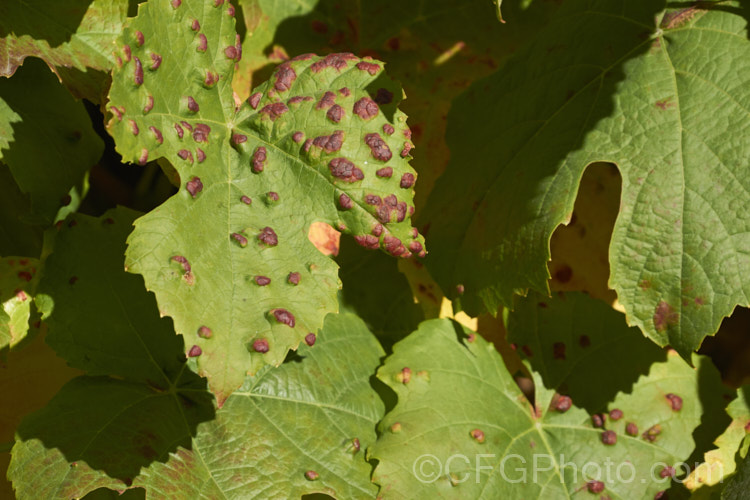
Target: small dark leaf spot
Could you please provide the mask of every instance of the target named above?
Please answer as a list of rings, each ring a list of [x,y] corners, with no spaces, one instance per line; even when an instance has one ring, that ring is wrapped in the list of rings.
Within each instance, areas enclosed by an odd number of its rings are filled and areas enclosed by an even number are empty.
[[[456,285],[456,293],[459,295],[463,295],[465,291],[465,288],[463,284],[460,284]]]
[[[274,102],[276,103],[269,104],[263,107],[259,112],[269,117],[273,121],[288,111],[288,107],[284,103],[280,102]]]
[[[195,126],[195,128],[192,132],[193,141],[207,143],[208,141],[208,136],[211,130],[209,126],[205,124],[200,123]],[[192,129],[185,121],[182,122],[187,128]]]
[[[176,255],[169,260],[174,261],[180,263],[182,267],[183,271],[187,273],[191,271],[191,265],[190,265],[188,260],[184,256]]]
[[[384,231],[384,226],[381,224],[375,224],[371,230],[371,234],[378,237],[381,236]]]
[[[195,345],[193,345],[190,349],[188,353],[188,357],[196,357],[201,355],[202,354],[202,350],[199,346]]]
[[[295,104],[299,104],[302,102],[308,101],[312,101],[314,99],[310,96],[294,96],[289,99],[288,103],[291,105]]]
[[[316,340],[316,335],[313,333],[308,333],[305,337],[305,342],[308,346],[312,346],[315,344]]]
[[[400,154],[400,156],[404,158],[409,155],[410,152],[413,147],[413,145],[409,142],[404,142],[404,146]]]
[[[235,10],[234,6],[230,4],[227,8],[226,12],[227,14],[228,15],[232,17],[235,15]]]
[[[411,252],[417,254],[423,250],[422,244],[418,241],[414,241],[410,242],[408,247]]]
[[[202,163],[206,158],[206,154],[205,153],[202,149],[198,148],[196,148],[196,155],[198,163]]]
[[[290,272],[287,278],[288,283],[295,285],[295,286],[299,284],[301,278],[301,274],[298,272]]]
[[[386,167],[379,169],[375,172],[378,177],[385,178],[389,178],[393,175],[393,171],[392,167]]]
[[[400,187],[405,189],[410,188],[414,185],[415,180],[415,176],[411,173],[407,173],[409,172],[403,174],[401,179],[400,182]]]
[[[136,123],[135,120],[129,119],[131,120],[128,120],[131,130],[132,134],[137,136],[139,133],[139,128]]]
[[[315,109],[320,110],[327,109],[335,104],[335,97],[336,97],[334,93],[330,91],[326,91],[323,95],[318,103],[316,104]]]
[[[379,240],[376,236],[370,235],[355,235],[354,238],[356,243],[365,248],[372,249],[377,249],[379,246]]]
[[[212,330],[208,327],[204,325],[200,327],[199,327],[197,333],[199,337],[208,339],[212,337]]]
[[[141,153],[139,157],[138,162],[140,165],[144,165],[148,162],[148,158],[149,154],[148,150],[144,148],[144,149],[141,150]]]
[[[278,91],[282,92],[290,89],[293,83],[297,76],[296,73],[289,63],[284,63],[279,66],[277,70],[275,75],[276,79],[274,84],[274,88]]]
[[[253,342],[252,347],[253,345],[253,350],[259,353],[265,353],[269,351],[269,345],[267,340],[265,339],[257,339]]]
[[[142,32],[140,31],[135,31],[136,44],[140,47],[141,46],[144,44],[144,36]]]
[[[206,88],[210,88],[214,86],[219,80],[219,75],[210,71],[207,71],[204,80],[204,85]]]
[[[144,115],[151,111],[153,108],[154,104],[154,100],[153,96],[149,95],[147,98],[147,100],[146,104],[143,109],[143,113]]]
[[[282,308],[278,308],[271,311],[276,320],[280,323],[285,324],[290,327],[295,327],[295,318],[293,314],[287,310]]]
[[[243,195],[240,199],[242,203],[246,204],[247,205],[251,205],[252,203],[252,199],[249,197],[245,195]]]
[[[325,152],[330,153],[335,152],[340,150],[342,146],[344,137],[344,131],[338,130],[332,134],[328,136],[322,136],[316,137],[313,141],[313,145],[322,148]]]
[[[681,397],[671,393],[670,393],[665,396],[667,400],[669,400],[671,407],[673,411],[679,411],[682,409],[683,405],[683,401]]]
[[[29,282],[32,280],[32,274],[27,271],[21,271],[17,273],[18,278],[26,281]]]
[[[263,171],[265,165],[267,152],[265,146],[257,147],[253,154],[252,159],[252,168],[255,173],[259,173]]]
[[[192,21],[191,28],[194,31],[199,31],[200,29],[200,24],[198,19],[195,19]]]
[[[72,202],[72,198],[70,194],[63,196],[60,201],[60,205],[63,206],[68,206]],[[23,259],[18,262],[22,265],[26,265],[25,259]]]
[[[633,437],[638,435],[639,431],[638,427],[635,423],[631,422],[628,422],[626,426],[626,434]]]
[[[564,343],[560,342],[555,342],[553,345],[553,359],[560,360],[566,360],[566,347]]]
[[[343,69],[347,67],[347,61],[352,60],[358,60],[357,57],[350,53],[334,53],[326,56],[322,59],[314,63],[310,66],[311,72],[317,73],[328,67],[331,67],[335,69],[339,72]]]
[[[595,414],[591,416],[592,424],[593,428],[602,428],[604,425],[604,416],[601,414]]]
[[[355,65],[357,69],[368,72],[369,74],[374,76],[380,71],[381,67],[377,64],[364,61],[359,62]]]
[[[191,112],[196,113],[198,112],[200,108],[198,104],[192,96],[188,96],[187,99],[187,107]]]
[[[601,481],[595,480],[589,480],[587,483],[587,490],[591,493],[599,493],[603,492],[605,488],[605,484]]]
[[[180,158],[184,160],[188,160],[192,165],[193,161],[193,157],[191,152],[186,149],[182,149],[177,152],[177,154]]]
[[[406,248],[402,245],[401,240],[391,235],[386,235],[383,240],[385,250],[392,255],[397,257],[406,252]]]
[[[661,478],[674,477],[675,475],[675,470],[674,468],[670,466],[666,466],[661,470],[659,474]]]
[[[382,138],[378,133],[370,133],[365,135],[364,142],[370,148],[372,156],[379,161],[388,162],[392,157],[391,150]]]
[[[237,51],[235,47],[236,46],[229,46],[224,49],[224,53],[227,59],[236,59],[237,55]]]
[[[352,208],[353,208],[353,202],[347,194],[343,193],[339,195],[339,206],[344,210],[348,210]]]
[[[239,233],[231,233],[231,238],[235,240],[242,248],[246,247],[248,242],[247,238],[243,235]]]
[[[611,410],[609,414],[610,418],[614,421],[620,420],[624,415],[622,411],[622,410],[616,408]]]
[[[257,92],[253,94],[248,98],[248,102],[253,109],[257,109],[259,103],[262,96],[261,92]]]
[[[181,6],[182,1],[183,0],[171,0],[171,6],[175,9],[176,9]]]
[[[383,127],[383,132],[388,135],[392,135],[395,131],[394,127],[392,125],[388,124],[384,124]]]
[[[135,56],[134,61],[135,61],[134,70],[134,82],[137,86],[143,84],[143,70],[141,62],[139,58]]]
[[[379,88],[374,99],[376,103],[383,105],[391,103],[393,99],[393,93],[384,88]]]
[[[305,476],[307,480],[313,481],[317,480],[319,478],[319,474],[315,471],[311,470],[309,470],[305,472]]]
[[[194,199],[198,193],[202,191],[203,185],[199,177],[193,176],[191,180],[187,182],[186,187],[188,191]]]
[[[468,341],[466,342],[473,343],[476,339],[476,334],[474,333],[469,333],[466,340]]]
[[[345,97],[349,97],[351,94],[351,92],[349,88],[345,87],[338,89],[339,94]]]
[[[533,352],[531,348],[527,345],[522,345],[521,348],[522,352],[528,357],[533,357]]]
[[[554,395],[551,406],[555,410],[562,413],[567,412],[572,406],[572,401],[570,397],[565,395]]]
[[[278,243],[278,239],[277,235],[273,229],[269,227],[264,227],[258,235],[258,239],[263,243],[269,246],[276,246]]]
[[[266,194],[269,201],[274,202],[275,202],[279,201],[279,197],[278,193],[271,191]]]
[[[612,445],[616,444],[617,440],[617,436],[615,432],[611,430],[607,430],[602,433],[601,438],[602,443],[606,445]]]
[[[655,328],[658,332],[666,331],[669,326],[673,326],[679,324],[679,313],[675,311],[673,307],[663,300],[658,303],[653,316],[653,320]]]
[[[579,344],[582,348],[586,348],[590,346],[591,342],[588,336],[586,335],[581,335],[579,338]]]
[[[572,277],[573,273],[572,269],[567,265],[562,265],[555,273],[555,279],[561,283],[565,283],[569,282]]]
[[[238,145],[246,142],[247,140],[247,136],[243,134],[234,134],[232,137],[232,141],[234,145]]]
[[[131,49],[129,45],[124,45],[122,49],[123,50],[124,58],[125,61],[128,62],[131,60],[132,52],[131,54]]]
[[[256,284],[260,286],[266,286],[270,284],[271,283],[271,279],[265,276],[255,276],[254,280],[255,280]]]
[[[355,166],[352,162],[347,159],[342,157],[332,159],[329,163],[329,169],[332,175],[349,183],[361,181],[364,177],[362,170]]]
[[[149,130],[151,131],[154,136],[157,143],[162,144],[163,142],[163,137],[161,131],[157,128],[153,126],[149,126]]]
[[[371,99],[367,97],[363,97],[354,104],[353,108],[353,112],[363,120],[370,120],[378,114],[379,110],[377,103]]]
[[[304,139],[304,133],[300,131],[298,131],[293,134],[292,138],[295,143],[301,143]]]
[[[150,68],[152,70],[154,70],[158,69],[162,61],[162,59],[161,55],[154,53],[153,52],[150,56],[152,60],[152,64]]]
[[[372,205],[378,206],[382,204],[382,200],[379,195],[371,194],[367,194],[364,199],[367,204]]]
[[[330,108],[326,114],[327,119],[334,123],[339,123],[343,117],[345,113],[344,109],[340,105],[336,104]]]

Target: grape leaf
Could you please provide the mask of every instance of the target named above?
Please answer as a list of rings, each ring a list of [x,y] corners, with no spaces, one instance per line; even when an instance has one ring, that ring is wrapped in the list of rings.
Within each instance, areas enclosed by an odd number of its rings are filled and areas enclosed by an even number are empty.
[[[649,498],[669,486],[669,475],[661,477],[663,469],[689,457],[694,446],[690,434],[700,423],[703,410],[698,392],[697,373],[674,352],[666,361],[653,364],[649,373],[638,378],[630,393],[620,392],[608,406],[623,411],[624,418],[606,423],[607,430],[615,432],[616,444],[604,444],[604,431],[594,427],[590,414],[573,403],[563,412],[564,397],[544,387],[540,376],[536,375],[536,402],[533,408],[524,398],[493,346],[478,336],[465,337],[471,332],[447,320],[433,320],[423,323],[418,330],[394,346],[394,352],[378,372],[378,377],[398,394],[398,403],[379,425],[381,435],[370,456],[378,461],[372,480],[381,486],[382,498],[497,498],[498,493],[523,498],[555,498],[586,497],[593,488],[613,498]],[[665,398],[666,394],[680,395],[682,405],[678,412],[676,400]],[[695,361],[709,370],[710,360],[696,357]]]
[[[171,320],[160,317],[152,294],[145,292],[142,277],[124,272],[122,263],[126,239],[132,229],[132,223],[140,213],[123,207],[105,213],[100,219],[76,214],[60,225],[55,237],[54,250],[46,259],[44,272],[37,289],[35,300],[49,331],[47,343],[72,366],[83,370],[90,375],[110,375],[138,382],[146,382],[163,389],[169,387],[184,368],[180,353],[184,351],[182,338],[174,335]]]
[[[0,303],[2,307],[0,311],[0,350],[14,346],[26,337],[29,330],[29,319],[31,315],[31,304],[39,280],[38,269],[40,264],[38,259],[19,257],[0,258]]]
[[[746,437],[750,423],[750,406],[746,397],[747,389],[740,388],[737,392],[737,397],[727,407],[727,412],[733,420],[727,428],[714,442],[716,448],[705,453],[705,462],[696,467],[685,480],[684,485],[693,492],[692,498],[696,499],[709,498],[712,492],[723,487],[723,482],[734,474],[737,469],[735,457],[742,441]]]
[[[612,401],[618,392],[627,392],[640,377],[647,374],[651,364],[666,360],[666,353],[643,336],[637,328],[630,328],[625,324],[623,315],[602,302],[581,293],[564,293],[548,298],[536,293],[530,293],[528,297],[515,303],[515,310],[508,315],[508,340],[514,343],[548,388],[565,387],[565,394],[571,396],[577,405],[592,413],[604,410],[608,402]],[[613,359],[610,353],[628,353]]]
[[[623,177],[621,209],[610,244],[611,283],[626,311],[629,323],[638,326],[659,345],[671,344],[685,359],[737,304],[748,305],[749,230],[750,183],[741,173],[750,149],[750,136],[744,133],[750,123],[744,103],[750,95],[747,74],[750,51],[745,20],[727,7],[736,7],[739,2],[723,2],[721,10],[703,2],[676,16],[672,10],[659,25],[654,20],[665,2],[569,1],[560,15],[498,73],[476,85],[454,105],[448,133],[452,164],[432,195],[425,217],[433,222],[430,234],[434,252],[426,262],[440,283],[457,298],[456,285],[462,285],[461,305],[471,313],[510,305],[512,295],[529,287],[546,292],[548,244],[553,229],[570,218],[578,184],[586,164],[601,160],[617,163]]]
[[[35,0],[31,1],[7,0],[0,5],[0,76],[11,77],[28,56],[38,57],[45,61],[77,97],[87,97],[96,101],[104,80],[104,73],[98,74],[86,70],[109,70],[114,63],[113,42],[121,31],[128,10],[128,0]]]
[[[127,269],[143,275],[148,289],[155,291],[161,312],[174,318],[176,330],[201,349],[201,355],[192,358],[221,404],[244,380],[246,373],[254,373],[267,364],[276,365],[311,332],[318,330],[327,312],[336,310],[336,264],[319,253],[307,238],[309,225],[317,220],[341,228],[363,245],[403,257],[423,252],[423,237],[411,228],[409,219],[415,176],[407,161],[410,143],[404,136],[406,117],[396,108],[402,97],[400,86],[384,77],[381,63],[341,53],[320,58],[308,54],[285,64],[237,110],[231,88],[233,66],[241,51],[234,32],[233,6],[224,4],[204,9],[205,2],[160,0],[139,6],[139,14],[124,31],[121,39],[123,66],[115,69],[108,108],[113,115],[108,126],[124,159],[141,163],[163,157],[173,163],[181,179],[181,190],[160,207],[136,221],[126,255]],[[213,331],[210,338],[199,333],[204,326]]]
[[[267,367],[255,377],[248,377],[241,389],[232,395],[210,421],[199,424],[196,431],[185,426],[205,419],[206,408],[199,387],[186,387],[179,382],[176,390],[156,391],[148,385],[94,377],[80,377],[66,385],[46,408],[26,419],[20,427],[9,473],[19,499],[59,496],[77,497],[103,486],[112,489],[143,488],[149,498],[293,498],[312,493],[325,493],[341,498],[374,498],[377,489],[370,482],[371,467],[364,458],[365,450],[376,440],[375,425],[384,413],[383,405],[368,380],[384,353],[373,336],[355,315],[330,315],[314,347],[302,346],[298,358],[274,370]],[[353,352],[357,353],[357,363],[348,362]]]
[[[747,497],[747,493],[750,488],[750,459],[748,459],[747,446],[750,445],[750,438],[745,437],[744,441],[745,455],[742,459],[741,463],[737,466],[737,473],[726,486],[722,492],[721,496],[722,500],[742,500]]]
[[[10,124],[12,131],[4,125],[0,129],[5,137],[0,140],[0,157],[9,167],[21,191],[31,195],[32,208],[46,222],[53,221],[60,207],[71,203],[69,192],[72,187],[80,183],[86,171],[98,161],[104,149],[104,144],[92,128],[91,121],[82,103],[75,101],[44,64],[38,60],[30,60],[11,78],[0,78],[0,112]]]

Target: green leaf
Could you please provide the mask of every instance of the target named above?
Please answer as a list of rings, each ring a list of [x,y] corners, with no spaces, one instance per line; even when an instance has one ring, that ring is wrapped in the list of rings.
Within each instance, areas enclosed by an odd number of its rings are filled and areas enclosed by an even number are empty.
[[[726,429],[714,442],[716,448],[705,453],[705,462],[699,465],[685,480],[685,486],[694,493],[691,498],[696,500],[710,497],[711,493],[723,487],[722,483],[734,474],[737,469],[735,458],[742,442],[746,437],[748,431],[747,427],[750,423],[750,405],[747,398],[747,388],[742,388],[737,391],[737,397],[727,407],[727,412],[732,419],[731,423]]]
[[[39,280],[38,269],[40,265],[38,259],[19,257],[0,258],[0,302],[3,306],[0,310],[0,350],[14,346],[26,337],[29,329],[29,319],[31,315],[31,305]]]
[[[527,298],[516,300],[514,311],[509,314],[507,328],[509,342],[513,342],[548,388],[565,387],[567,395],[571,396],[577,405],[592,413],[604,410],[608,402],[612,401],[618,392],[628,392],[639,377],[646,375],[652,364],[666,360],[666,352],[644,337],[638,329],[626,325],[622,314],[614,310],[610,306],[583,293],[558,294],[550,298],[531,292]],[[618,357],[612,353],[625,353]]]
[[[747,453],[739,466],[738,466],[736,475],[732,479],[726,486],[722,493],[721,500],[742,500],[747,497],[747,493],[750,489],[750,460]],[[744,441],[746,444],[750,443],[750,439],[746,437]]]
[[[77,215],[61,224],[55,237],[54,252],[45,260],[45,270],[37,291],[36,302],[49,329],[47,343],[72,366],[85,370],[90,375],[111,375],[138,382],[148,382],[163,389],[171,385],[183,367],[183,338],[175,336],[170,319],[160,317],[152,294],[145,292],[142,278],[125,272],[123,266],[126,239],[132,230],[132,224],[139,213],[122,207],[110,211],[99,218]]]
[[[448,138],[452,162],[431,198],[426,219],[432,222],[432,255],[427,264],[446,291],[463,284],[462,306],[471,314],[511,304],[511,296],[528,288],[546,292],[549,237],[557,225],[569,221],[583,168],[594,161],[616,162],[622,175],[622,203],[610,246],[611,283],[627,313],[628,323],[639,327],[659,345],[672,345],[685,359],[737,304],[748,305],[750,224],[745,208],[750,202],[750,184],[742,173],[750,148],[750,136],[742,132],[750,125],[744,103],[750,96],[747,77],[750,52],[745,19],[736,14],[739,2],[722,2],[720,9],[703,2],[691,7],[691,15],[669,18],[659,27],[654,20],[664,2],[575,1],[568,4],[564,12],[491,78],[473,86],[453,107]]]
[[[143,274],[148,288],[156,293],[161,312],[174,318],[176,330],[202,349],[203,355],[196,358],[199,374],[206,376],[220,403],[243,382],[246,373],[254,373],[267,364],[276,365],[310,333],[319,329],[326,313],[336,310],[336,264],[316,250],[306,237],[311,222],[323,221],[355,235],[361,243],[383,248],[398,256],[421,252],[423,238],[413,233],[407,212],[412,200],[413,171],[407,163],[408,143],[403,136],[406,118],[396,107],[403,95],[398,85],[384,77],[381,64],[346,54],[319,58],[308,55],[281,66],[275,75],[236,110],[230,84],[234,63],[239,53],[228,4],[204,9],[204,2],[191,0],[174,7],[166,0],[140,5],[139,15],[123,33],[121,45],[129,44],[132,58],[115,70],[108,108],[113,114],[108,126],[125,160],[143,163],[163,156],[173,163],[181,179],[181,190],[160,207],[138,220],[128,243],[126,265],[130,271]],[[376,157],[388,158],[393,177],[378,177],[375,172],[387,165]],[[212,338],[202,338],[197,334],[202,325],[212,329]]]
[[[69,192],[72,187],[80,183],[85,172],[97,162],[103,152],[104,144],[92,128],[91,121],[81,102],[76,102],[41,61],[31,60],[11,78],[0,78],[0,112],[11,125],[12,133],[3,132],[5,138],[0,140],[0,157],[9,167],[21,191],[30,194],[32,207],[47,222],[53,221],[59,208],[70,203]],[[3,125],[0,130],[8,131]]]
[[[11,77],[27,56],[37,57],[45,61],[77,96],[98,99],[105,75],[86,70],[109,70],[114,63],[113,42],[121,31],[127,12],[128,0],[35,0],[31,1],[7,0],[0,5],[0,76]]]
[[[544,388],[540,377],[536,376],[536,402],[534,408],[527,402],[492,345],[477,336],[466,338],[469,331],[447,320],[432,320],[422,324],[416,332],[394,346],[394,352],[378,372],[378,377],[398,394],[398,403],[379,425],[381,435],[370,456],[378,461],[372,480],[381,486],[382,498],[496,498],[500,495],[522,498],[552,498],[587,497],[588,480],[605,482],[603,494],[616,498],[652,498],[655,493],[668,488],[669,480],[660,477],[661,470],[687,458],[694,447],[690,434],[700,423],[703,410],[699,397],[696,371],[674,353],[666,361],[653,364],[648,374],[640,377],[629,392],[620,392],[608,407],[624,411],[624,419],[607,421],[607,429],[616,432],[617,443],[608,447],[602,441],[602,430],[593,427],[590,415],[573,401],[572,407],[565,412],[553,410],[560,398],[555,392]],[[679,411],[674,411],[666,394],[678,394],[684,405]],[[625,433],[626,425],[631,422],[638,426],[634,437]],[[410,368],[409,381],[404,378],[405,368]],[[695,358],[702,365],[711,361]]]
[[[249,377],[209,421],[204,392],[189,370],[182,373],[192,386],[181,382],[164,393],[146,385],[94,377],[81,377],[66,385],[46,408],[26,419],[19,430],[9,474],[19,498],[78,497],[100,487],[122,490],[127,486],[145,489],[148,498],[299,498],[302,494],[325,493],[341,498],[374,498],[377,490],[370,482],[371,467],[365,460],[365,450],[376,441],[375,426],[384,413],[383,404],[368,381],[383,352],[372,335],[355,315],[330,315],[315,346],[301,348],[299,356],[277,369],[265,369],[255,377]],[[308,470],[318,474],[316,481],[307,479]],[[357,353],[357,363],[351,363],[352,353]]]

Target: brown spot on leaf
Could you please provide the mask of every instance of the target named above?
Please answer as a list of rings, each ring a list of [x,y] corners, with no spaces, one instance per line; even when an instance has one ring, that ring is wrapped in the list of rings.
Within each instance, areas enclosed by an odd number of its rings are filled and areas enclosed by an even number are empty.
[[[346,194],[345,193],[341,193],[339,197],[339,206],[344,210],[348,210],[352,208],[353,208],[353,202],[350,197]]]
[[[403,174],[400,183],[400,187],[403,188],[410,188],[414,185],[415,179],[414,175],[408,172]]]
[[[274,121],[288,111],[288,107],[284,103],[280,102],[274,102],[276,103],[269,104],[263,107],[259,112],[269,117],[273,121]]]
[[[278,243],[278,238],[274,230],[269,227],[264,227],[258,235],[258,239],[263,243],[268,246],[276,246]]]
[[[388,162],[392,157],[391,150],[382,138],[378,133],[370,133],[365,135],[364,142],[367,144],[371,151],[372,156],[379,161]]]
[[[368,120],[374,117],[378,114],[379,110],[377,103],[371,99],[367,97],[363,97],[356,102],[353,107],[353,112],[358,116],[364,120]]]
[[[296,72],[294,70],[289,63],[284,63],[279,66],[275,74],[275,80],[274,87],[276,90],[281,92],[289,90],[297,76]]]
[[[203,191],[203,185],[199,177],[195,176],[191,180],[186,183],[186,188],[193,198],[195,198],[199,192]]]
[[[676,312],[673,307],[666,302],[662,300],[657,306],[653,316],[653,320],[655,328],[658,332],[666,331],[669,326],[673,326],[679,323],[679,313]]]
[[[150,112],[153,108],[154,104],[154,100],[153,96],[149,95],[148,97],[147,95],[147,100],[146,104],[143,109],[143,113],[144,115]]]
[[[363,171],[356,166],[356,165],[347,159],[342,157],[332,159],[329,163],[329,169],[332,175],[349,183],[361,181],[364,177]]]
[[[355,235],[354,238],[356,243],[365,248],[371,249],[375,249],[379,248],[379,239],[372,235]]]
[[[327,109],[335,104],[335,97],[336,97],[334,93],[330,91],[326,91],[319,101],[316,104],[315,109],[320,110]]]
[[[347,67],[347,61],[360,59],[350,53],[334,53],[326,56],[322,59],[313,63],[310,67],[311,71],[317,73],[328,67],[335,68],[338,72]]]
[[[573,272],[570,266],[566,265],[563,265],[557,269],[554,276],[556,281],[560,283],[566,283],[570,281],[572,277]]]
[[[553,345],[553,359],[562,360],[566,360],[566,347],[564,343],[560,342],[555,342]]]
[[[393,175],[393,171],[392,167],[385,167],[380,169],[379,168],[376,172],[377,177],[385,178],[389,178]]]
[[[141,62],[139,58],[135,56],[134,61],[135,61],[134,68],[134,83],[139,86],[143,84],[143,70]]]
[[[271,283],[271,279],[265,276],[255,276],[254,280],[255,280],[256,284],[260,286],[266,286]]]
[[[334,123],[339,123],[343,117],[345,113],[344,109],[340,105],[336,104],[330,108],[326,114],[327,119]]]
[[[156,141],[159,145],[163,143],[163,137],[161,131],[157,128],[153,126],[149,126],[149,130],[151,131],[154,136]]]
[[[196,50],[200,52],[206,52],[207,48],[207,39],[205,35],[206,34],[201,33],[200,35],[199,33],[199,41]]]
[[[267,152],[265,146],[258,146],[254,152],[252,158],[252,168],[255,173],[263,172],[267,157]]]
[[[342,146],[344,137],[344,131],[338,130],[332,134],[328,136],[322,136],[316,137],[313,141],[313,145],[322,148],[325,152],[330,153],[335,152],[340,150]]]
[[[269,351],[269,345],[267,340],[265,339],[256,339],[253,343],[253,350],[260,353],[265,353]]]
[[[159,54],[153,53],[150,56],[152,60],[152,64],[151,64],[150,68],[152,71],[158,69],[162,61],[162,57]]]
[[[258,92],[256,92],[249,97],[247,101],[249,104],[253,109],[257,109],[259,103],[262,96],[262,93]]]
[[[371,75],[376,75],[381,69],[380,65],[370,62],[362,61],[356,64],[357,69],[368,72]]]
[[[197,124],[192,132],[192,136],[194,141],[198,142],[207,143],[208,141],[208,137],[210,133],[211,129],[208,125],[201,123]],[[183,122],[182,121],[183,125],[187,122]]]
[[[383,105],[391,103],[393,99],[393,93],[384,88],[379,88],[374,99],[376,103]]]
[[[278,308],[271,311],[276,320],[280,323],[285,324],[290,327],[295,327],[295,318],[293,314],[287,310],[282,308]]]

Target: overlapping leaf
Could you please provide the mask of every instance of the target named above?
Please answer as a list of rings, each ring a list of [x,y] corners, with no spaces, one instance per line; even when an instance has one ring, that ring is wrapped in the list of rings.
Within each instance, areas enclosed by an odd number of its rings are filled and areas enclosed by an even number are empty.
[[[26,337],[30,326],[29,321],[31,314],[31,304],[39,279],[38,271],[39,265],[39,260],[20,257],[0,258],[0,303],[2,307],[0,311],[0,350],[16,345]]]
[[[698,373],[674,353],[665,361],[654,363],[649,371],[609,402],[606,409],[623,411],[619,420],[606,419],[606,430],[615,432],[616,444],[604,445],[604,430],[593,426],[591,415],[575,403],[565,411],[562,398],[552,389],[546,389],[541,377],[536,375],[536,400],[533,407],[526,401],[492,345],[447,320],[431,320],[396,346],[377,376],[398,394],[398,403],[380,424],[382,434],[371,454],[378,462],[372,479],[381,486],[382,498],[493,498],[502,497],[533,498],[554,498],[587,497],[591,488],[610,498],[650,498],[669,487],[670,467],[689,456],[695,446],[690,435],[699,424],[704,410],[699,394]],[[702,369],[711,370],[708,360],[696,358]],[[667,398],[667,394],[680,396],[681,407]],[[558,326],[552,323],[544,334],[554,335]],[[596,310],[576,310],[575,318],[584,313]],[[713,370],[713,383],[719,384],[718,374]],[[608,378],[614,383],[619,382],[616,376]],[[571,325],[563,325],[562,331],[569,330]],[[589,379],[601,376],[590,372]],[[598,349],[593,340],[590,349]]]
[[[461,304],[472,314],[484,309],[495,311],[500,304],[510,305],[512,295],[529,287],[542,291],[546,289],[549,236],[557,225],[570,218],[578,182],[586,165],[600,159],[617,163],[623,178],[622,206],[610,245],[611,283],[630,320],[660,345],[671,344],[687,359],[705,336],[715,332],[722,317],[748,301],[748,269],[750,184],[742,174],[750,146],[748,110],[750,45],[737,2],[722,2],[722,9],[703,2],[660,16],[664,2],[577,1],[568,3],[565,11],[496,75],[474,86],[454,107],[449,119],[452,164],[433,195],[427,215],[432,224],[433,258],[427,262],[443,287],[452,291],[462,284]]]
[[[114,62],[113,43],[121,31],[128,10],[128,0],[35,0],[31,1],[7,0],[0,5],[0,76],[11,77],[27,56],[42,58],[77,96],[98,100],[105,74],[87,70],[109,70]]]
[[[37,222],[52,222],[61,206],[71,204],[69,190],[81,182],[85,172],[99,160],[105,145],[94,131],[89,117],[81,102],[76,102],[41,61],[31,60],[11,78],[0,78],[0,122],[6,121],[0,127],[0,159],[7,164],[21,191],[30,195],[33,210],[38,213]]]
[[[411,229],[409,220],[415,175],[406,161],[411,143],[404,135],[406,118],[396,107],[403,95],[398,85],[384,77],[381,64],[342,53],[321,58],[307,55],[281,66],[273,77],[237,109],[231,90],[232,70],[241,50],[234,33],[233,6],[219,2],[158,0],[141,6],[137,17],[121,36],[123,66],[115,70],[108,108],[113,115],[108,126],[125,160],[143,163],[163,156],[173,163],[181,178],[181,191],[157,209],[138,220],[129,241],[126,264],[131,272],[143,273],[147,287],[156,293],[161,312],[174,318],[176,330],[199,348],[197,367],[221,402],[251,374],[267,364],[279,365],[289,349],[320,327],[327,312],[336,310],[336,264],[319,253],[307,239],[308,226],[315,221],[326,222],[356,236],[358,243],[402,256],[421,253],[423,238]]]
[[[696,500],[704,498],[710,498],[712,493],[724,488],[726,480],[734,474],[737,470],[736,456],[742,442],[746,437],[750,423],[750,406],[746,398],[746,390],[741,389],[737,391],[737,398],[728,405],[727,412],[732,419],[731,423],[727,428],[715,441],[716,448],[711,450],[705,454],[705,462],[696,468],[685,481],[685,486],[694,493],[692,498]]]

